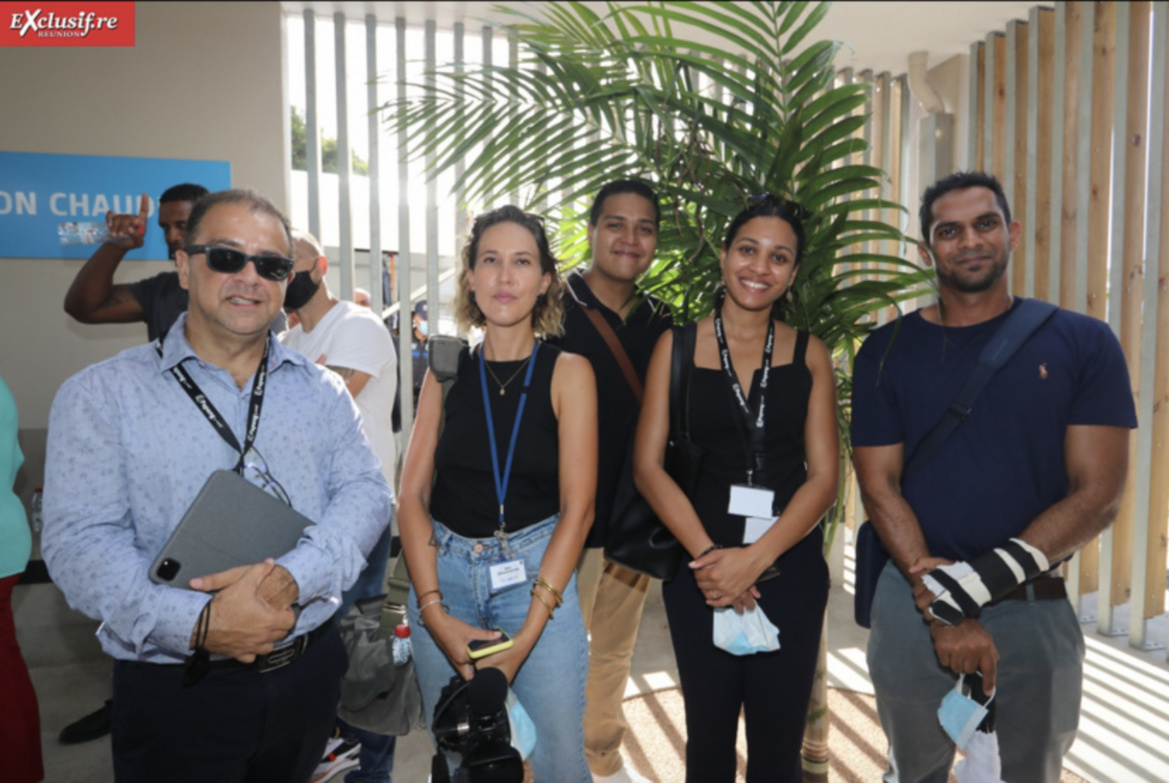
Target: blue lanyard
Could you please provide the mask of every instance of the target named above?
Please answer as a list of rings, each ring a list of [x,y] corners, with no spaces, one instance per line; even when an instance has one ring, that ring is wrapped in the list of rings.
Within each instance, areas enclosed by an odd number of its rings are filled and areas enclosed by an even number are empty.
[[[490,446],[494,480],[499,507],[500,531],[504,530],[504,504],[512,466],[517,438],[526,403],[527,396],[538,352],[539,342],[535,341],[524,379],[522,392],[511,436],[505,467],[501,478],[497,444],[494,427],[490,396],[488,392],[483,347],[479,352],[479,372]]]

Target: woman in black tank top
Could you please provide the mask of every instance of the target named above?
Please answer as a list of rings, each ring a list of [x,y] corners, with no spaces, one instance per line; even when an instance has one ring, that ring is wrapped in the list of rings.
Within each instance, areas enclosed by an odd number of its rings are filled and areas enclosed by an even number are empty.
[[[828,593],[828,575],[818,523],[836,497],[839,455],[836,424],[835,379],[827,349],[819,340],[782,323],[777,312],[798,271],[805,238],[797,206],[766,197],[738,215],[728,230],[721,257],[723,285],[715,313],[690,327],[696,329],[687,416],[692,441],[705,452],[692,496],[688,498],[662,466],[669,430],[669,380],[674,333],[662,336],[651,361],[635,445],[635,480],[640,491],[692,557],[662,589],[687,712],[686,780],[692,783],[732,783],[736,773],[735,741],[739,714],[745,709],[748,783],[801,781],[800,751]],[[779,650],[739,655],[714,646],[714,614],[750,610],[757,604],[779,631]],[[757,501],[744,505],[740,498],[744,493]]]
[[[587,646],[573,572],[593,519],[597,456],[596,384],[588,360],[541,343],[536,336],[558,333],[562,319],[561,286],[541,220],[509,205],[477,217],[464,253],[464,272],[458,282],[456,313],[462,326],[483,328],[483,343],[461,357],[457,375],[443,403],[444,388],[429,371],[422,385],[416,421],[404,462],[399,511],[400,534],[413,585],[408,606],[417,674],[430,724],[442,690],[453,678],[469,679],[488,666],[502,671],[536,728],[536,743],[530,758],[535,781],[591,782],[584,754],[583,723]]]

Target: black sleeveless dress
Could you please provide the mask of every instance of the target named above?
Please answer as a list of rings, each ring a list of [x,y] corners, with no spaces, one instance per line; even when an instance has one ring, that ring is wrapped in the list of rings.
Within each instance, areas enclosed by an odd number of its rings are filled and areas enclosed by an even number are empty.
[[[685,558],[675,578],[662,587],[686,708],[687,729],[687,781],[710,783],[733,782],[735,774],[735,735],[740,710],[745,704],[748,751],[748,781],[801,781],[800,752],[828,593],[828,569],[822,553],[823,535],[819,526],[777,560],[780,576],[758,585],[763,596],[758,604],[779,631],[780,650],[739,657],[713,646],[713,608],[707,606]],[[746,483],[749,437],[724,370],[694,367],[691,376],[689,420],[692,440],[706,451],[692,503],[712,540],[725,547],[742,546],[744,518],[727,513],[731,485]],[[808,333],[799,331],[791,364],[772,366],[767,390],[765,423],[766,463],[754,483],[775,490],[774,514],[779,515],[806,478],[804,430],[813,378],[805,360]],[[749,396],[751,409],[756,411],[762,370],[756,368]]]

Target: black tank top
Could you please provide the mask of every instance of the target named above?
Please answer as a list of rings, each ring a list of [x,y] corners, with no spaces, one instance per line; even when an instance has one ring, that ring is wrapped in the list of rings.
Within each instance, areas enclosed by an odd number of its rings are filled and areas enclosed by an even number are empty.
[[[430,508],[433,517],[461,536],[472,538],[490,538],[498,529],[498,508],[477,353],[465,354],[445,404],[446,425],[435,452],[437,478],[431,494]],[[506,530],[511,533],[547,518],[560,510],[558,424],[551,402],[551,378],[560,349],[542,342],[537,355],[527,402],[517,438],[505,508]],[[506,394],[499,395],[499,384],[488,372],[487,383],[501,476],[506,464],[507,452],[521,395],[524,372],[521,361],[487,363],[498,379],[506,384]],[[507,382],[518,371],[518,376]]]
[[[709,535],[720,546],[739,546],[743,544],[744,517],[727,514],[731,484],[746,484],[747,478],[749,436],[729,380],[722,369],[694,367],[691,379],[689,422],[692,440],[706,451],[692,502]],[[806,478],[804,429],[812,380],[805,358],[809,333],[801,331],[797,334],[792,363],[772,367],[768,384],[765,417],[765,464],[763,472],[754,476],[754,483],[776,491],[773,512],[779,515]],[[761,368],[756,368],[748,400],[752,410],[757,409]]]

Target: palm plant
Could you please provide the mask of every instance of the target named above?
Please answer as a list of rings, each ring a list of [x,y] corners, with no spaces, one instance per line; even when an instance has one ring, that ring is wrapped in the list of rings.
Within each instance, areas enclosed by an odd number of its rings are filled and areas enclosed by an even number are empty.
[[[519,194],[523,207],[538,208],[554,220],[562,257],[586,258],[584,208],[603,183],[620,176],[649,180],[661,195],[663,220],[656,259],[641,286],[670,304],[683,323],[710,313],[720,276],[718,251],[725,228],[753,195],[765,192],[792,199],[810,211],[803,266],[785,318],[794,326],[812,331],[830,348],[839,366],[842,458],[848,466],[847,385],[853,352],[879,311],[921,294],[928,274],[898,257],[871,251],[905,241],[900,231],[880,216],[902,206],[878,198],[885,172],[857,162],[864,150],[866,84],[837,84],[833,63],[840,41],[804,42],[828,11],[830,3],[784,2],[684,2],[610,3],[604,16],[579,1],[496,9],[511,21],[503,27],[521,44],[519,63],[487,67],[453,63],[429,73],[414,97],[386,106],[387,123],[404,135],[410,155],[433,158],[432,174],[465,165],[455,187],[467,203],[491,203],[497,194]],[[839,501],[825,531],[827,549],[845,504]]]

